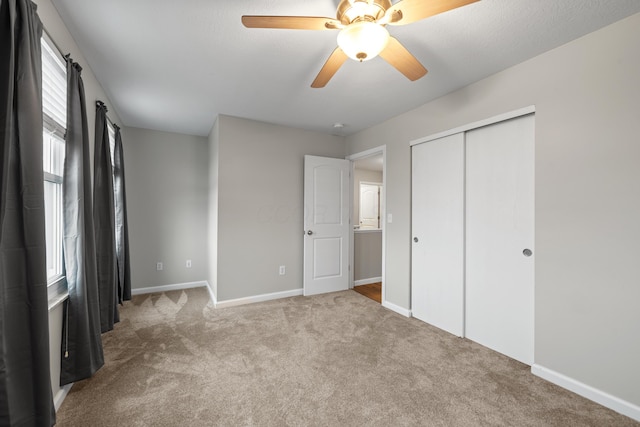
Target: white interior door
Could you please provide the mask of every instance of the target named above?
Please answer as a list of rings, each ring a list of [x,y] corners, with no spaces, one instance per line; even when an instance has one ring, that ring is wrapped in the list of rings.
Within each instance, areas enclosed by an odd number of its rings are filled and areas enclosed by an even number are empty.
[[[459,336],[463,336],[464,240],[464,134],[458,134],[417,145],[412,148],[412,232],[413,236],[412,251],[412,316]]]
[[[533,253],[534,233],[534,116],[530,115],[473,130],[466,133],[466,288],[465,335],[470,339],[529,365],[533,363],[534,281],[534,257],[528,251]]]
[[[360,226],[363,228],[379,228],[379,209],[380,189],[380,185],[375,184],[361,183],[360,186]]]
[[[310,295],[345,290],[349,287],[348,275],[350,214],[349,195],[349,176],[350,162],[342,159],[328,158],[306,155],[305,159],[304,174],[304,272],[303,289],[304,295]]]

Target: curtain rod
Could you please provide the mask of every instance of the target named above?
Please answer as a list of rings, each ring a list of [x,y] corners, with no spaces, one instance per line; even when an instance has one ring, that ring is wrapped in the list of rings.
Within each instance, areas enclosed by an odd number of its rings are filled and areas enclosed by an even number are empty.
[[[116,123],[111,120],[111,119],[106,113],[108,113],[108,109],[106,104],[102,101],[100,100],[96,100],[96,104],[99,105],[103,106],[105,108],[105,117],[106,117],[108,122],[113,126],[119,128],[117,129],[122,129]]]
[[[107,119],[113,126],[119,128],[120,130],[120,126],[118,126],[115,122],[114,123],[108,115],[105,115]]]

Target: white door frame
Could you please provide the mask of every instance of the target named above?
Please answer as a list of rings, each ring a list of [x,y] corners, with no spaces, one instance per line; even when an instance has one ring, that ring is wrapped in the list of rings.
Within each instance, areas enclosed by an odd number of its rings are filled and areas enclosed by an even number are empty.
[[[381,268],[382,286],[381,292],[382,294],[382,306],[386,303],[386,244],[386,206],[387,190],[386,181],[387,177],[386,166],[386,145],[380,146],[347,156],[346,159],[351,161],[350,184],[350,217],[353,218],[354,207],[353,203],[354,197],[354,161],[377,155],[382,155],[383,161],[383,174],[382,185],[383,191],[380,207],[380,215],[381,219],[380,224],[382,236],[382,264]],[[354,228],[352,223],[350,232],[349,243],[349,262],[350,266],[349,283],[349,287],[351,290],[354,286],[354,276],[355,272],[354,265]]]

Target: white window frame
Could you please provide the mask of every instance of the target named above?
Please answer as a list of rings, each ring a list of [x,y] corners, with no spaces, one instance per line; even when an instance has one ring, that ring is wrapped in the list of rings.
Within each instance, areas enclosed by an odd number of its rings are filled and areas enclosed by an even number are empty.
[[[43,169],[45,192],[46,252],[47,256],[47,280],[48,292],[50,301],[67,294],[67,285],[64,273],[63,244],[63,225],[62,221],[63,209],[62,193],[65,144],[67,105],[67,87],[66,64],[61,54],[45,33],[41,40],[42,51],[43,131]]]

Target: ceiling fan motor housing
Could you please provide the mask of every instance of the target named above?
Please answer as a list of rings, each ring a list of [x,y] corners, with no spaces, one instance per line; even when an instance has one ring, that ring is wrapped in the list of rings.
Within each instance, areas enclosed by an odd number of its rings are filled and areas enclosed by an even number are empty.
[[[342,0],[339,5],[337,11],[337,19],[340,20],[343,25],[348,25],[355,22],[362,21],[375,21],[381,18],[385,15],[386,10],[392,6],[391,0]]]

